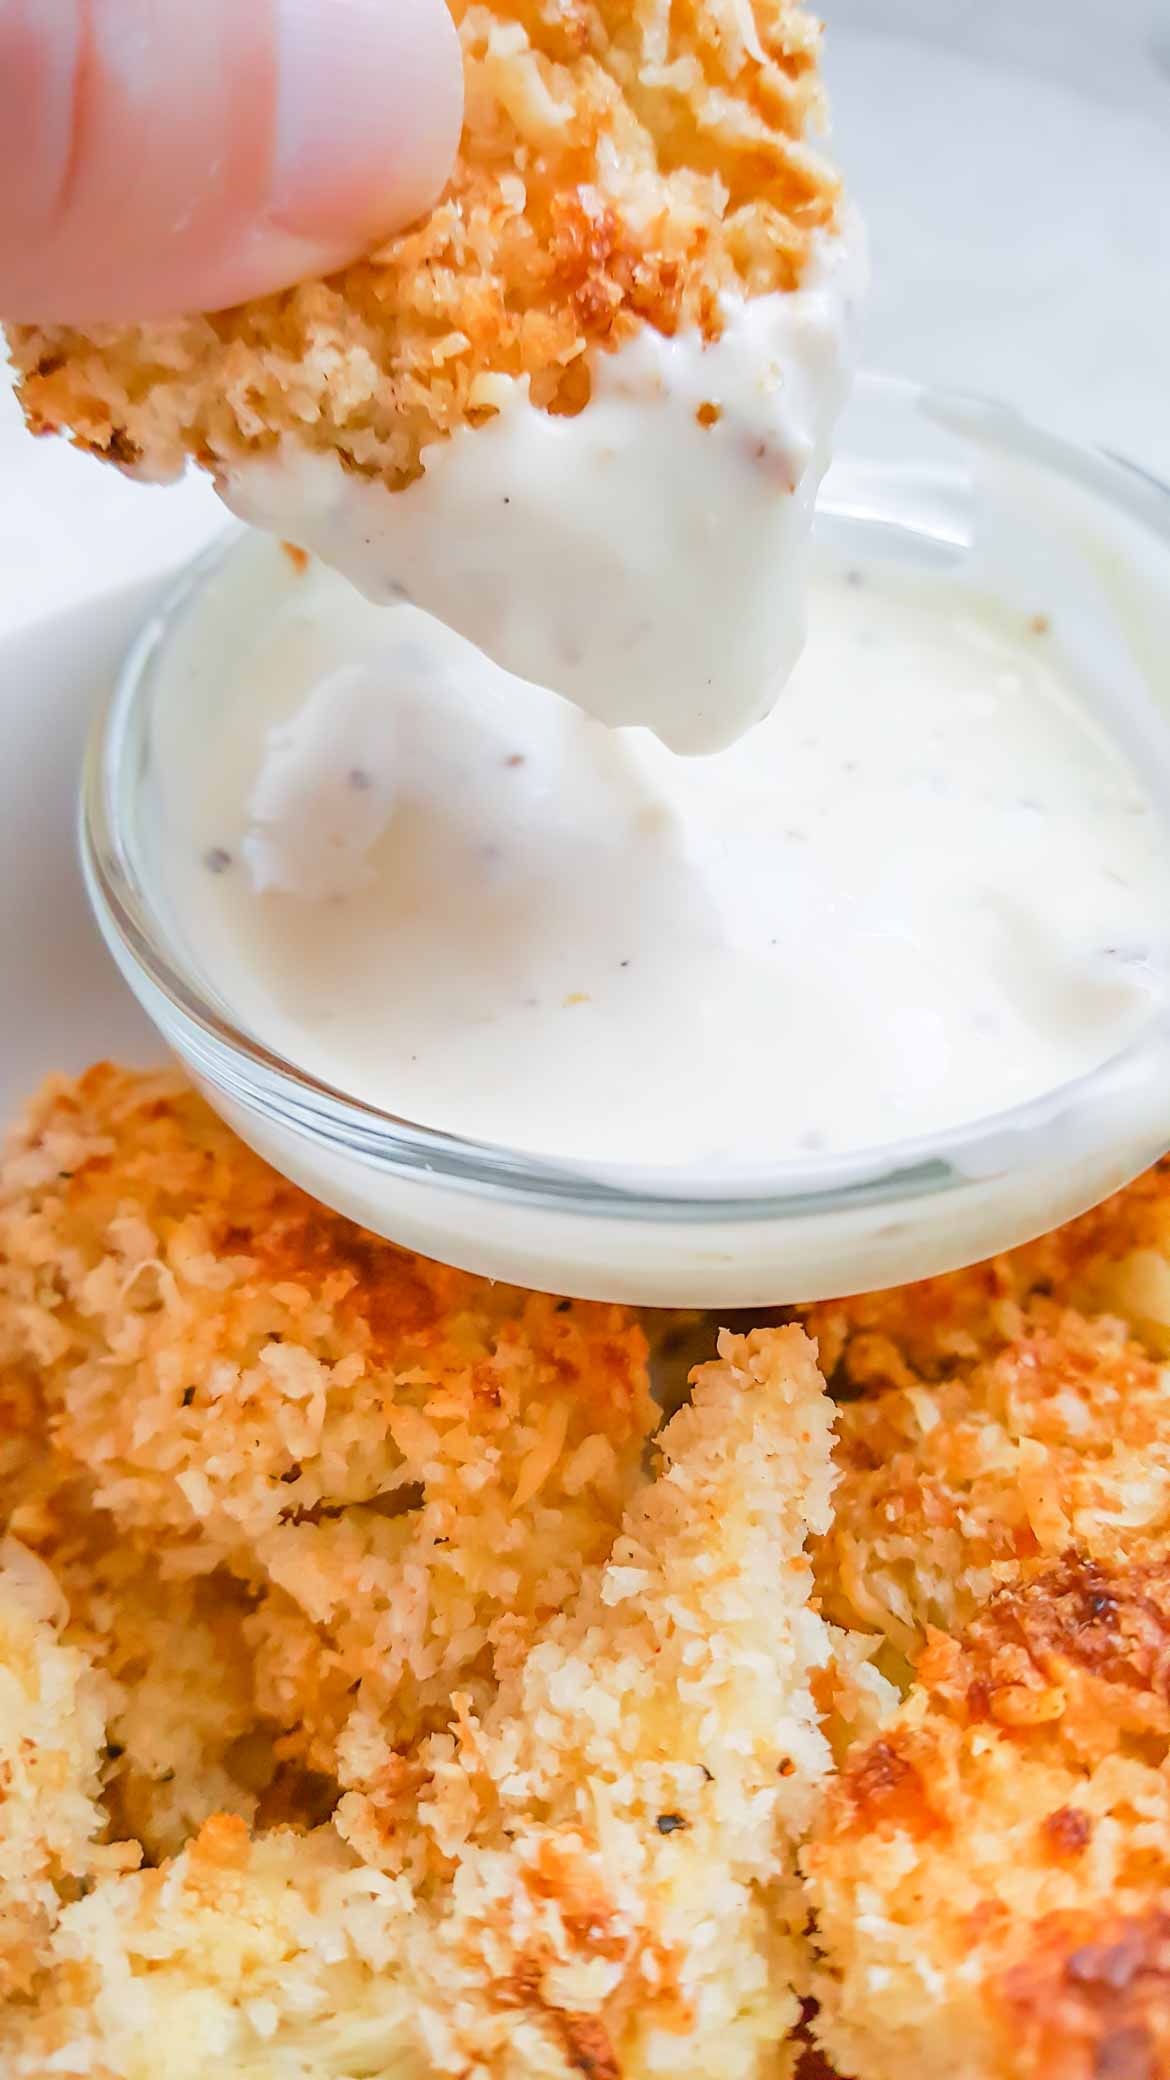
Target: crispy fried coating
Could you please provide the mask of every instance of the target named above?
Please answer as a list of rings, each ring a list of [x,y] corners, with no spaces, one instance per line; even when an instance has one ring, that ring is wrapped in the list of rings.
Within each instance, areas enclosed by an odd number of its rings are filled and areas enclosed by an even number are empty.
[[[840,1411],[837,1462],[841,1472],[833,1528],[818,1550],[818,1578],[827,1614],[844,1628],[878,1633],[903,1655],[914,1658],[931,1627],[954,1634],[1005,1582],[1072,1547],[1091,1559],[1118,1560],[1166,1550],[1170,1528],[1170,1383],[1164,1370],[1109,1317],[1092,1319],[1041,1300],[1031,1304],[1020,1331],[993,1357],[936,1385],[898,1384],[848,1403]]]
[[[87,1476],[52,1448],[41,1386],[25,1373],[18,1393],[3,1393],[0,1373],[0,1529],[54,1587],[57,1637],[98,1676],[102,1710],[100,1782],[111,1837],[137,1842],[151,1859],[174,1853],[210,1815],[223,1811],[255,1816],[259,1790],[275,1776],[274,1733],[258,1726],[251,1658],[243,1627],[250,1599],[224,1571],[192,1579],[168,1576],[165,1553],[137,1547],[95,1503]],[[0,1322],[12,1316],[0,1301]]]
[[[328,1659],[331,1697],[317,1688],[285,1700],[278,1715],[305,1732],[311,1766],[332,1769],[339,1682],[397,1739],[448,1721],[453,1682],[478,1698],[490,1694],[496,1672],[576,1589],[582,1568],[603,1556],[640,1468],[644,1444],[657,1416],[649,1397],[642,1336],[618,1310],[575,1307],[525,1295],[519,1319],[499,1327],[491,1351],[468,1373],[464,1362],[435,1380],[415,1426],[402,1431],[416,1485],[397,1492],[395,1514],[357,1505],[320,1518],[279,1522],[257,1539],[254,1556],[266,1588],[249,1628],[271,1665],[311,1627]]]
[[[0,2069],[8,2080],[194,2080],[211,2070],[254,2080],[574,2080],[782,2080],[801,2060],[800,2006],[836,2070],[857,2080],[1153,2080],[1170,2069],[1170,1435],[1159,1280],[1170,1268],[1162,1168],[1059,1234],[956,1278],[811,1312],[845,1392],[836,1451],[813,1349],[795,1324],[726,1336],[644,1463],[655,1423],[642,1330],[631,1314],[497,1288],[399,1252],[317,1207],[247,1152],[178,1078],[102,1069],[44,1092],[14,1137],[0,1177],[0,1526],[37,1596],[13,1604],[0,1566],[0,1764],[15,1756],[20,1796],[0,1809],[0,1919]]]
[[[805,1856],[809,1895],[825,1958],[817,2029],[834,2066],[861,2079],[1094,2080],[1170,2072],[1170,1993],[1164,1976],[1168,1805],[1170,1404],[1163,1361],[1170,1346],[1170,1171],[1162,1164],[1095,1210],[1031,1245],[962,1273],[806,1311],[831,1378],[841,1391],[834,1526],[816,1550],[823,1609],[855,1641],[865,1633],[882,1642],[880,1665],[910,1687],[898,1714],[848,1747]]]
[[[795,1845],[829,1760],[812,1697],[812,1675],[828,1660],[828,1631],[811,1609],[806,1531],[828,1523],[831,1418],[810,1348],[797,1330],[725,1341],[662,1438],[657,1477],[634,1499],[609,1558],[587,1568],[576,1597],[547,1623],[481,1715],[463,1701],[457,1726],[420,1749],[409,1825],[417,1839],[393,1872],[360,1865],[334,1829],[250,1838],[242,1820],[214,1820],[171,1867],[105,1884],[64,1914],[36,2001],[0,2021],[0,2057],[11,2080],[111,2072],[123,2080],[193,2080],[211,2068],[227,2076],[383,2075],[618,2080],[666,2070],[684,2080],[784,2074],[797,2054],[780,2043],[801,2012],[794,1990],[803,1909],[794,1883]],[[353,1840],[379,1824],[375,1800],[351,1796],[338,1817]]]
[[[1154,1356],[1170,1356],[1170,1161],[1168,1157],[1082,1216],[1020,1248],[951,1274],[799,1309],[799,1317],[818,1344],[822,1367],[833,1391],[843,1398],[887,1386],[902,1386],[949,1377],[1001,1349],[1021,1333],[1030,1302],[1048,1296],[1085,1314],[1115,1314]]]
[[[90,1501],[137,1550],[161,1549],[160,1575],[176,1581],[225,1570],[240,1584],[240,1624],[259,1716],[276,1732],[281,1757],[330,1770],[343,1721],[356,1703],[373,1706],[391,1739],[408,1739],[449,1719],[452,1688],[490,1695],[496,1656],[508,1658],[611,1544],[657,1416],[647,1385],[645,1338],[627,1310],[560,1301],[471,1278],[396,1250],[319,1207],[249,1153],[177,1076],[138,1076],[104,1066],[45,1092],[14,1138],[0,1185],[0,1303],[23,1364],[39,1366],[57,1463],[83,1477]]]
[[[246,1602],[237,1584],[224,1574],[187,1581],[160,1576],[147,1557],[113,1537],[105,1551],[79,1554],[59,1578],[71,1612],[66,1637],[83,1645],[106,1682],[108,1698],[102,1777],[112,1836],[138,1843],[151,1862],[175,1854],[211,1815],[223,1812],[254,1819],[264,1790],[276,1777],[276,1728],[266,1727],[256,1704],[252,1657],[245,1635]]]
[[[855,1750],[830,1790],[803,1860],[823,1963],[817,1984],[819,2038],[840,2070],[872,2080],[1035,2080],[1101,2080],[1102,2075],[1161,2075],[1170,2055],[1170,1950],[1170,1561],[1106,1565],[1074,1555],[996,1595],[959,1640],[932,1634],[910,1696],[878,1739]]]
[[[460,1856],[456,1883],[470,1912],[443,1919],[427,1957],[437,1997],[454,1983],[480,2011],[459,2048],[476,2057],[497,2029],[501,2000],[546,2033],[569,2069],[635,2074],[665,2066],[681,2080],[781,2071],[788,2060],[777,2047],[799,2016],[793,1990],[803,1909],[795,1892],[793,1842],[807,1823],[815,1787],[830,1763],[810,1684],[830,1655],[827,1631],[811,1609],[806,1534],[829,1518],[831,1413],[808,1342],[792,1330],[720,1338],[720,1360],[698,1372],[692,1404],[674,1416],[662,1439],[657,1479],[634,1502],[608,1564],[588,1579],[574,1608],[553,1621],[479,1725],[468,1725],[451,1775],[440,1752],[433,1798],[419,1804],[437,1850]],[[556,1912],[534,1918],[533,1903],[545,1896]]]
[[[176,1861],[165,1868],[107,1881],[66,1911],[36,2004],[0,2010],[0,2063],[8,2080],[43,2080],[51,2070],[70,2080],[204,2080],[211,2074],[257,2080],[421,2080],[431,2069],[412,2049],[408,1991],[387,1965],[405,1924],[404,1908],[389,1881],[362,1869],[329,1826],[310,1834],[279,1828],[252,1840],[242,1819],[214,1817]]]
[[[100,1761],[105,1735],[103,1690],[85,1653],[60,1638],[68,1611],[51,1572],[12,1537],[0,1539],[0,2000],[25,1992],[32,1983],[63,1898],[91,1873],[102,1854],[95,1846],[106,1821],[100,1802]]]
[[[212,469],[270,449],[283,434],[395,489],[417,477],[426,443],[490,416],[499,403],[500,377],[528,377],[538,406],[573,413],[589,398],[588,349],[615,347],[645,322],[668,334],[685,325],[721,330],[720,296],[792,288],[801,278],[816,232],[834,222],[837,181],[807,139],[819,120],[818,23],[792,0],[499,0],[491,6],[450,0],[461,38],[466,82],[465,126],[449,188],[431,214],[343,273],[221,313],[125,327],[13,327],[9,336],[28,424],[36,432],[63,431],[100,456],[155,477],[174,474],[190,454]]]

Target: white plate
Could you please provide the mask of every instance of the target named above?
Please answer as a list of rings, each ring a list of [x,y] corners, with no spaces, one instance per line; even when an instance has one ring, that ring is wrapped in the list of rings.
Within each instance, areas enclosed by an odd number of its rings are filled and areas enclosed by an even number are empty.
[[[1165,383],[1165,342],[1170,330],[1170,62],[1159,39],[1159,0],[1127,0],[1111,13],[1112,47],[1100,56],[1098,6],[1059,0],[1058,85],[1042,77],[1048,45],[1038,29],[1054,0],[1037,0],[1031,35],[1010,29],[1020,10],[999,0],[900,0],[899,19],[934,24],[930,43],[839,32],[832,60],[838,138],[874,237],[875,283],[866,358],[917,377],[994,391],[1073,436],[1101,441],[1170,477],[1170,414]],[[75,863],[73,802],[86,719],[144,613],[159,576],[197,549],[221,522],[211,491],[197,480],[169,492],[138,488],[61,447],[29,441],[0,386],[0,1116],[50,1068],[76,1068],[104,1053],[138,1061],[157,1059],[160,1047],[116,976],[88,918]],[[1013,61],[1002,70],[939,44],[938,23],[945,18],[965,52],[995,38]],[[1096,105],[1075,88],[1079,65],[1110,98]],[[840,0],[840,15],[865,20],[869,0]]]

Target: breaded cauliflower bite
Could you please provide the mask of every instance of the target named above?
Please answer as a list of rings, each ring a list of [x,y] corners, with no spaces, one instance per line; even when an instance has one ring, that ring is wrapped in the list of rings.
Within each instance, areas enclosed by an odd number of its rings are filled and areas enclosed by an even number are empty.
[[[101,1067],[47,1087],[12,1135],[0,1182],[0,2064],[5,2080],[443,2080],[826,2080],[948,2080],[1160,2080],[1170,2072],[1170,1313],[1166,1168],[1029,1248],[946,1280],[808,1310],[843,1402],[835,1411],[800,1324],[726,1332],[685,1393],[666,1365],[671,1420],[659,1430],[641,1324],[631,1313],[502,1288],[413,1258],[318,1207],[244,1148],[180,1078]],[[660,1361],[691,1342],[701,1323],[653,1322]]]
[[[1000,1591],[959,1640],[933,1635],[908,1698],[878,1739],[855,1750],[830,1790],[803,1860],[819,1949],[817,2034],[841,2072],[871,2080],[1120,2080],[1170,2071],[1170,1563],[1105,1565],[1072,1555],[1019,1586]]]
[[[1091,1559],[1117,1560],[1168,1550],[1170,1529],[1170,1378],[1114,1319],[1082,1316],[1042,1300],[998,1355],[946,1382],[893,1386],[844,1405],[839,1412],[838,1489],[833,1528],[817,1554],[826,1614],[848,1629],[877,1632],[904,1656],[915,1658],[931,1628],[956,1633],[999,1588],[1039,1562],[1055,1560],[1071,1547]]]
[[[458,162],[434,212],[343,273],[225,312],[122,327],[13,327],[9,334],[26,416],[34,432],[67,431],[81,447],[155,479],[177,473],[189,455],[217,472],[272,449],[283,435],[395,490],[418,477],[426,444],[493,415],[502,377],[528,377],[538,407],[572,415],[589,401],[589,350],[616,348],[646,324],[667,335],[690,326],[713,338],[722,328],[721,296],[751,297],[800,284],[819,233],[835,225],[838,183],[809,140],[820,116],[816,21],[791,0],[498,0],[490,7],[451,0],[465,58],[466,116]]]
[[[69,1612],[52,1574],[12,1537],[0,1538],[0,2000],[28,1992],[61,1905],[103,1858],[97,1842],[106,1821],[100,1805],[100,1765],[105,1733],[102,1688],[86,1655],[60,1637]]]
[[[83,1474],[91,1506],[171,1583],[231,1577],[232,1593],[208,1596],[208,1608],[238,1608],[258,1708],[277,1733],[279,1758],[331,1770],[337,1736],[355,1704],[372,1705],[393,1738],[448,1720],[453,1686],[475,1695],[609,1545],[637,1479],[656,1412],[648,1391],[644,1337],[629,1312],[518,1292],[427,1263],[365,1234],[312,1202],[250,1154],[177,1076],[137,1076],[102,1065],[73,1085],[51,1085],[14,1137],[0,1187],[0,1303],[40,1378],[58,1467]]]
[[[695,2079],[780,2075],[793,2067],[804,1910],[795,1876],[796,1845],[830,1760],[811,1690],[830,1653],[827,1629],[813,1610],[806,1533],[828,1525],[831,1415],[809,1345],[796,1329],[725,1340],[660,1441],[658,1471],[632,1501],[608,1557],[585,1568],[577,1590],[527,1647],[482,1713],[460,1696],[455,1725],[416,1750],[412,1805],[386,1833],[375,1793],[344,1800],[337,1827],[250,1836],[243,1820],[213,1820],[171,1866],[106,1883],[63,1913],[35,1998],[0,2021],[0,2057],[11,2080],[111,2072],[127,2080],[199,2080],[212,2067],[223,2075],[480,2076],[614,2079],[658,2072]],[[356,1861],[364,1832],[380,1837],[385,1869]]]
[[[907,1689],[903,1705],[871,1736],[854,1741],[826,1797],[803,1861],[822,1968],[816,1979],[819,2039],[840,2071],[863,2080],[1031,2080],[1170,2073],[1170,1985],[1166,1933],[1170,1896],[1170,1575],[1170,1398],[1165,1375],[1168,1171],[1163,1164],[1083,1218],[996,1262],[916,1287],[806,1311],[827,1327],[828,1359],[842,1385],[834,1524],[815,1554],[823,1610],[848,1633],[880,1642],[879,1663]]]

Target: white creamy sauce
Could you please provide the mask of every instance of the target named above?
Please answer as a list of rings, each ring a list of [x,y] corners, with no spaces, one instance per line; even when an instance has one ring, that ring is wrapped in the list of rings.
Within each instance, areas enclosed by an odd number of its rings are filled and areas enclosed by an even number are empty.
[[[865,274],[861,230],[854,224],[824,242],[799,291],[728,303],[723,335],[708,345],[693,331],[667,339],[647,325],[617,352],[591,354],[591,402],[577,417],[554,417],[530,404],[526,381],[483,379],[495,417],[424,450],[424,475],[397,494],[293,443],[222,478],[220,493],[239,517],[307,548],[343,572],[375,603],[409,599],[467,638],[508,671],[564,694],[604,723],[648,726],[677,751],[700,754],[724,747],[769,711],[798,654],[804,631],[804,586],[813,505],[847,387],[853,315]]]
[[[376,609],[319,564],[299,577],[274,545],[256,540],[224,565],[169,645],[151,745],[159,799],[156,870],[179,935],[240,1024],[313,1076],[400,1116],[462,1135],[573,1162],[717,1171],[827,1151],[857,1151],[963,1124],[1041,1094],[1099,1064],[1132,1037],[1165,987],[1170,889],[1163,830],[1138,780],[1085,709],[1060,657],[1059,633],[972,596],[956,580],[821,563],[814,577],[810,640],[778,708],[745,739],[712,757],[679,760],[645,729],[610,731],[561,698],[512,679],[415,608]]]

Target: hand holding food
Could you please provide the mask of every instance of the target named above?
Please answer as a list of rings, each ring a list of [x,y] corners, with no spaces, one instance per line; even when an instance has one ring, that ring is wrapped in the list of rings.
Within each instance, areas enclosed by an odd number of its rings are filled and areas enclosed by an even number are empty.
[[[9,299],[24,410],[34,431],[64,430],[87,449],[151,480],[175,475],[189,456],[211,471],[235,511],[337,564],[375,599],[414,598],[511,670],[568,694],[610,722],[647,722],[680,749],[714,749],[766,712],[800,645],[804,545],[833,422],[843,400],[850,318],[861,272],[856,229],[845,224],[836,176],[819,149],[818,25],[794,0],[712,0],[706,5],[469,4],[454,6],[466,76],[464,126],[455,168],[435,208],[330,277],[219,310],[189,287],[185,315],[144,307],[142,324],[49,323],[107,315]],[[320,52],[323,67],[360,61],[346,7]],[[395,97],[386,109],[388,158],[414,128]]]
[[[38,0],[3,0],[0,23],[0,310],[7,319],[110,324],[237,302],[341,265],[430,205],[448,175],[458,135],[462,88],[455,36],[442,0],[207,0],[85,0],[85,4],[40,5]]]

